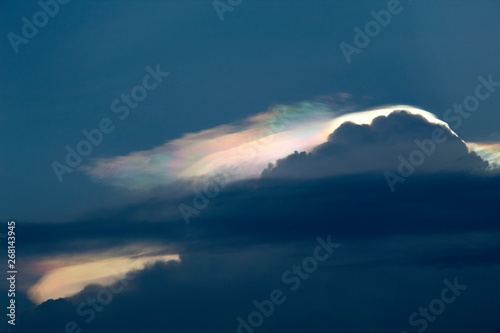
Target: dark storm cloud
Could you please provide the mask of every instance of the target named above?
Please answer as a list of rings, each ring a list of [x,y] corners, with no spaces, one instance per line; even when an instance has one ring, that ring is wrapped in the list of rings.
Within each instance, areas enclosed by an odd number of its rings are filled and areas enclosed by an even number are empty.
[[[245,183],[230,189],[212,201],[212,205],[187,227],[179,216],[177,223],[132,221],[102,217],[94,223],[84,222],[33,229],[25,224],[26,246],[43,253],[46,247],[53,254],[71,251],[82,252],[140,241],[163,242],[182,255],[179,265],[158,265],[136,275],[121,292],[113,295],[112,302],[103,306],[103,312],[95,311],[95,319],[86,324],[91,306],[85,306],[86,315],[79,316],[76,309],[82,302],[88,304],[87,297],[96,298],[102,287],[93,287],[68,300],[49,301],[20,315],[17,332],[31,332],[36,328],[61,332],[68,321],[75,321],[84,332],[120,331],[185,332],[200,330],[211,332],[236,332],[238,315],[244,317],[255,310],[251,302],[265,300],[276,287],[287,291],[290,286],[281,281],[283,271],[311,255],[316,237],[329,235],[343,246],[295,293],[287,292],[287,302],[276,308],[276,312],[259,330],[266,332],[286,331],[291,332],[320,331],[322,327],[336,327],[353,333],[369,329],[374,332],[404,329],[409,315],[436,296],[432,294],[443,279],[460,275],[460,281],[475,288],[458,308],[468,312],[468,322],[482,318],[485,308],[494,306],[486,295],[495,288],[498,276],[495,272],[500,265],[498,246],[498,221],[495,205],[499,198],[500,180],[460,175],[446,177],[417,177],[397,194],[390,193],[380,179],[348,177],[307,182],[299,181],[263,182],[258,185]],[[444,329],[461,329],[455,315],[437,325]],[[136,208],[150,210],[160,206],[155,203],[148,208],[146,204]],[[357,324],[352,316],[372,319]],[[484,321],[476,327],[491,327],[491,321]],[[475,302],[482,302],[479,308],[471,307]]]
[[[286,298],[283,303],[274,306],[274,313],[255,331],[268,332],[320,332],[327,328],[348,332],[377,332],[398,331],[408,327],[408,316],[417,309],[439,295],[443,278],[451,280],[458,275],[458,281],[468,286],[468,290],[447,310],[450,315],[433,324],[434,331],[453,331],[466,332],[463,327],[486,332],[497,324],[496,320],[484,319],[484,310],[494,306],[495,299],[486,296],[497,283],[497,274],[484,274],[499,264],[498,252],[495,261],[457,267],[444,267],[426,262],[445,253],[459,252],[466,253],[470,246],[489,248],[498,240],[499,234],[461,233],[450,235],[407,236],[385,237],[362,241],[345,239],[333,255],[307,276],[296,289],[292,290],[296,283],[282,277],[295,264],[300,265],[304,258],[312,256],[316,243],[314,238],[302,241],[234,248],[227,251],[206,249],[184,253],[181,263],[157,264],[143,271],[134,273],[116,284],[112,289],[94,285],[67,299],[51,300],[22,313],[18,319],[17,332],[63,332],[68,322],[73,322],[84,332],[193,332],[202,330],[206,332],[237,332],[238,316],[248,323],[248,315],[257,309],[253,301],[261,303],[270,298],[270,291],[280,289]],[[467,316],[459,321],[456,315],[467,310]]]
[[[206,209],[193,217],[190,225],[185,224],[180,213],[163,215],[165,206],[177,207],[177,202],[154,200],[131,206],[115,212],[95,213],[92,219],[69,223],[40,223],[19,225],[28,245],[23,248],[30,255],[36,254],[43,245],[45,254],[55,254],[60,251],[73,252],[84,251],[88,248],[105,248],[142,240],[148,241],[161,240],[181,248],[191,243],[202,244],[217,240],[220,247],[226,241],[241,237],[248,240],[266,240],[299,239],[334,230],[340,236],[370,236],[403,233],[422,233],[496,228],[498,223],[496,203],[500,197],[500,178],[492,176],[477,176],[459,173],[430,175],[416,175],[403,184],[398,193],[390,193],[382,175],[346,176],[306,181],[302,180],[259,180],[231,185],[210,201]],[[155,221],[139,218],[147,214],[155,215]],[[182,202],[189,202],[193,196],[178,199]]]

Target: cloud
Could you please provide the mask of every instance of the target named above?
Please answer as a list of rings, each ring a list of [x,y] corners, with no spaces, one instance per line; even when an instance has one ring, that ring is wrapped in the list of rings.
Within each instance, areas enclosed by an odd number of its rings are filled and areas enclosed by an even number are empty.
[[[423,165],[416,166],[417,173],[425,172],[430,173],[446,171],[450,172],[463,171],[484,171],[488,164],[474,153],[469,151],[465,143],[445,124],[432,123],[420,115],[416,115],[405,111],[397,111],[385,116],[376,117],[370,124],[357,124],[350,122],[344,123],[331,134],[326,142],[314,148],[310,153],[298,152],[278,161],[263,172],[263,177],[308,179],[339,175],[381,172],[388,170],[397,170],[401,162],[400,156],[408,160],[412,152],[419,150],[424,159]],[[445,142],[437,142],[433,140],[435,130],[442,132],[441,139]]]
[[[467,147],[472,150],[482,158],[489,163],[489,168],[492,170],[496,170],[500,168],[500,143],[494,142],[496,143],[467,143]]]
[[[119,331],[124,332],[146,331],[151,332],[237,332],[238,316],[247,321],[250,314],[257,309],[253,303],[267,300],[272,290],[280,289],[287,299],[283,304],[275,306],[273,314],[265,318],[258,332],[321,332],[326,327],[334,327],[340,331],[357,332],[379,332],[411,330],[408,320],[409,315],[439,296],[443,279],[458,276],[458,281],[469,287],[457,301],[445,309],[447,314],[431,325],[435,331],[471,331],[486,332],[499,325],[494,316],[485,316],[485,311],[499,311],[495,296],[487,297],[498,288],[498,272],[490,270],[500,267],[498,248],[499,233],[472,233],[403,235],[354,240],[333,235],[332,239],[342,242],[341,247],[316,270],[303,279],[295,292],[290,288],[295,284],[283,281],[283,273],[313,254],[316,239],[307,237],[300,241],[290,241],[218,248],[191,249],[181,256],[182,261],[175,264],[159,263],[128,276],[126,280],[117,283],[113,290],[121,290],[92,307],[90,301],[100,300],[107,289],[96,285],[89,286],[73,297],[48,301],[19,315],[16,327],[17,332],[49,331],[62,332],[69,321],[74,321],[83,332]],[[479,262],[464,260],[475,255],[490,258]]]
[[[222,256],[238,257],[242,264],[246,263],[245,253],[253,247],[260,258],[270,258],[270,247],[285,255],[298,251],[306,255],[305,244],[319,236],[331,234],[341,243],[363,240],[366,253],[358,256],[369,258],[373,265],[381,265],[388,261],[378,254],[368,255],[381,245],[371,244],[379,238],[400,237],[402,248],[412,242],[404,240],[404,235],[422,235],[422,240],[414,246],[422,251],[445,239],[449,239],[448,246],[467,244],[461,251],[436,249],[429,257],[403,254],[401,249],[393,249],[393,255],[402,254],[394,264],[436,265],[451,268],[500,264],[499,252],[487,235],[498,232],[497,203],[500,190],[500,178],[459,174],[444,175],[417,175],[406,183],[397,194],[390,193],[381,175],[331,177],[315,180],[251,180],[230,185],[217,197],[212,200],[210,206],[186,226],[180,215],[167,214],[155,221],[144,220],[145,215],[161,217],[164,206],[172,205],[170,201],[146,201],[140,205],[128,206],[112,214],[108,211],[94,214],[92,219],[63,224],[21,224],[19,230],[25,243],[20,271],[31,270],[41,265],[45,267],[37,278],[32,279],[31,286],[45,276],[54,275],[57,271],[46,265],[57,262],[59,258],[78,259],[83,263],[102,263],[102,258],[117,258],[128,257],[134,253],[126,249],[135,244],[147,244],[157,249],[168,249],[168,253],[177,253],[180,257],[195,260],[204,253],[218,253]],[[233,262],[212,264],[218,269],[207,274],[235,275],[232,271]],[[100,265],[96,273],[107,276],[113,273],[110,265]],[[447,234],[471,233],[465,241]],[[345,262],[346,267],[362,265],[362,262]],[[204,272],[191,279],[202,279]],[[255,274],[266,274],[256,269]],[[20,292],[26,292],[26,288],[20,288]],[[25,276],[24,285],[29,282]],[[161,282],[157,287],[164,288]]]
[[[34,266],[42,267],[47,273],[28,290],[28,294],[30,298],[34,303],[38,304],[49,299],[55,299],[71,296],[82,290],[86,286],[92,284],[100,284],[106,286],[114,283],[117,279],[121,279],[130,271],[143,269],[146,266],[157,261],[162,261],[179,260],[179,255],[174,255],[158,254],[166,249],[143,246],[138,248],[129,246],[126,248],[117,248],[104,252],[75,255],[64,255],[57,258],[53,258],[36,262]],[[119,253],[119,255],[113,255],[112,252]]]
[[[158,187],[174,184],[179,181],[192,181],[208,178],[221,173],[228,174],[231,181],[245,179],[258,178],[265,167],[271,162],[297,151],[311,151],[314,147],[324,143],[332,132],[347,121],[368,125],[377,116],[386,116],[396,109],[402,108],[427,119],[428,123],[446,125],[429,112],[409,106],[390,106],[343,115],[344,109],[333,109],[328,104],[304,102],[293,105],[278,105],[265,112],[233,124],[220,126],[197,133],[186,134],[182,138],[170,141],[159,147],[146,151],[133,152],[125,156],[98,160],[93,164],[82,169],[95,180],[132,190],[150,191]]]
[[[84,169],[87,174],[98,180],[129,189],[149,190],[159,186],[169,185],[178,180],[186,180],[213,175],[222,171],[231,172],[232,180],[258,176],[267,163],[269,154],[287,154],[290,146],[299,144],[302,149],[310,148],[321,141],[321,135],[328,131],[330,121],[336,114],[325,105],[318,103],[302,103],[294,106],[278,105],[268,111],[229,125],[223,125],[196,133],[185,134],[182,138],[170,141],[161,146],[148,151],[133,152],[126,156],[98,160],[95,164]],[[309,137],[310,142],[300,143],[297,137]],[[242,169],[237,175],[233,170],[235,165]]]

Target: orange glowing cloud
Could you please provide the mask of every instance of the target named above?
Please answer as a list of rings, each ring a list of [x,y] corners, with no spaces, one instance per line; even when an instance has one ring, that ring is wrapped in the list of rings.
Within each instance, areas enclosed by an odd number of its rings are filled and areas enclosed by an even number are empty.
[[[91,260],[89,255],[83,256],[62,257],[54,259],[43,260],[37,263],[38,268],[46,270],[46,274],[28,290],[28,296],[34,303],[38,304],[50,299],[55,299],[72,296],[80,291],[86,286],[90,284],[98,284],[104,286],[108,286],[123,278],[129,272],[143,269],[148,265],[152,264],[158,261],[166,262],[171,260],[180,261],[179,255],[158,255],[159,248],[144,248],[142,251],[131,254],[102,258]],[[77,262],[72,264],[69,262]]]

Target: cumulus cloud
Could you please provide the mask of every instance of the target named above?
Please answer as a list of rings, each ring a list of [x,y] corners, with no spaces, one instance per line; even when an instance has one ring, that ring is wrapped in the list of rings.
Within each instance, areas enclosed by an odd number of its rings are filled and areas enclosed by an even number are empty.
[[[418,163],[415,167],[417,173],[423,172],[460,171],[484,171],[489,164],[479,157],[474,152],[470,152],[466,145],[446,124],[432,123],[422,116],[403,111],[396,111],[388,115],[376,117],[370,124],[357,124],[350,122],[344,123],[331,134],[326,142],[314,148],[310,153],[302,152],[296,152],[283,159],[279,159],[275,165],[270,165],[263,173],[263,177],[308,179],[338,175],[381,172],[388,170],[397,170],[404,159],[407,163],[417,159]]]
[[[95,180],[132,190],[150,191],[166,185],[171,186],[177,182],[204,180],[218,174],[226,174],[232,182],[244,179],[258,178],[263,169],[271,162],[297,151],[310,151],[327,140],[329,135],[346,121],[358,124],[370,124],[375,117],[387,115],[399,108],[403,108],[426,119],[431,124],[447,125],[429,112],[409,106],[390,106],[345,114],[343,109],[334,109],[330,105],[319,103],[304,102],[293,105],[278,105],[265,112],[233,124],[225,125],[195,133],[186,134],[182,138],[170,141],[159,147],[145,151],[133,152],[125,156],[97,160],[94,164],[84,167],[83,170]],[[387,126],[386,131],[397,133],[398,129]]]

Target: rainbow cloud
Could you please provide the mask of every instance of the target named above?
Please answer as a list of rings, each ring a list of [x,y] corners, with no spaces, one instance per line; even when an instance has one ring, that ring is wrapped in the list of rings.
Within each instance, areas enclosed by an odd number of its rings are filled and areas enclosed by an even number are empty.
[[[500,143],[466,143],[468,148],[474,151],[484,160],[489,161],[489,169],[500,169]]]
[[[167,254],[168,249],[158,245],[154,246],[145,244],[133,244],[126,247],[111,248],[107,251],[96,253],[95,252],[75,255],[63,255],[51,258],[42,258],[33,264],[34,268],[42,273],[42,278],[28,289],[28,296],[33,303],[39,304],[49,299],[55,299],[69,297],[76,294],[90,284],[98,284],[104,287],[112,285],[125,277],[127,273],[143,269],[156,262],[180,261],[179,254]]]
[[[403,105],[388,106],[356,113],[343,114],[322,103],[303,102],[292,106],[278,105],[265,112],[246,119],[238,123],[220,126],[196,133],[185,134],[182,138],[170,141],[151,150],[134,152],[124,156],[98,160],[92,165],[84,168],[85,172],[93,178],[113,185],[135,190],[148,190],[182,180],[191,181],[213,176],[222,172],[230,175],[231,180],[254,178],[259,177],[262,171],[271,163],[296,151],[310,151],[316,146],[326,141],[328,136],[344,122],[349,121],[359,124],[369,124],[376,116],[386,116],[395,110],[402,110],[421,115],[431,122],[449,126],[430,113],[414,107]]]

